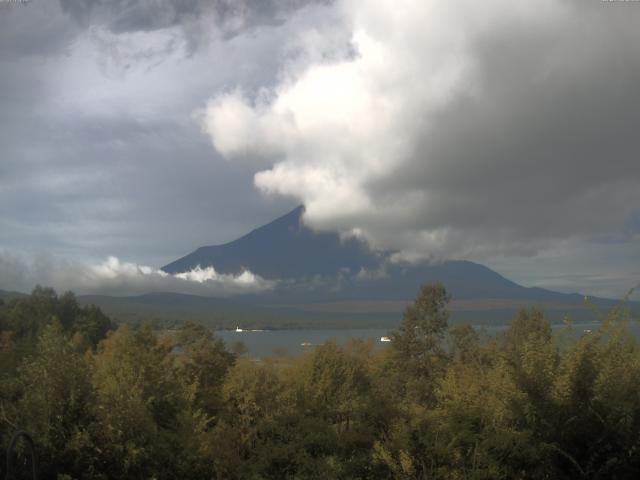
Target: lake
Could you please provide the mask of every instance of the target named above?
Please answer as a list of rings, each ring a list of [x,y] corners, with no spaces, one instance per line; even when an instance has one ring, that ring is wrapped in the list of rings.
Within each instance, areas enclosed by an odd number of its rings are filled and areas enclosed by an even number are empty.
[[[300,355],[307,349],[333,339],[339,344],[343,344],[350,338],[357,338],[366,340],[371,339],[381,348],[387,347],[389,343],[380,341],[380,337],[389,335],[390,329],[370,328],[366,329],[292,329],[253,331],[247,330],[240,332],[229,330],[220,330],[215,332],[229,347],[233,342],[241,341],[246,347],[251,356],[261,358],[272,356],[275,350],[285,351],[289,355]],[[504,325],[498,326],[476,326],[482,338],[491,338],[508,327]],[[573,327],[575,335],[582,335],[587,330],[595,331],[599,327],[599,322],[589,322],[587,323],[575,323]],[[630,329],[636,337],[640,339],[640,327],[636,324],[632,324]],[[562,324],[553,325],[554,330],[562,328]],[[309,346],[302,346],[303,343],[312,344]]]
[[[251,356],[261,358],[274,355],[274,350],[283,349],[289,355],[300,355],[307,349],[333,339],[339,344],[343,344],[350,338],[371,339],[375,341],[377,345],[384,346],[389,344],[380,341],[380,337],[388,335],[389,329],[287,329],[281,330],[247,331],[238,332],[231,330],[215,331],[216,335],[222,338],[228,346],[237,341],[241,341],[246,347]],[[309,347],[302,346],[303,343],[310,343]]]

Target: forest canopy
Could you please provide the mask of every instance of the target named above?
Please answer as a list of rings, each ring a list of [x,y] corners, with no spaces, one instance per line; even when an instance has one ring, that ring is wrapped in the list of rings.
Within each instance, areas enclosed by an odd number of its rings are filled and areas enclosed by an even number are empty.
[[[570,322],[554,332],[540,309],[522,310],[500,336],[483,340],[471,325],[448,326],[448,294],[441,284],[425,284],[407,310],[387,349],[378,349],[373,343],[354,339],[344,345],[328,342],[299,357],[276,356],[260,360],[249,357],[242,348],[229,348],[207,328],[189,321],[173,332],[157,331],[151,325],[117,326],[95,306],[80,306],[72,292],[58,296],[52,289],[38,287],[29,296],[11,299],[0,306],[0,447],[4,455],[11,435],[19,429],[29,432],[35,442],[41,478],[54,479],[424,479],[561,479],[636,478],[640,472],[640,348],[628,328],[632,318],[622,305],[603,315],[600,327],[591,332],[575,330]]]

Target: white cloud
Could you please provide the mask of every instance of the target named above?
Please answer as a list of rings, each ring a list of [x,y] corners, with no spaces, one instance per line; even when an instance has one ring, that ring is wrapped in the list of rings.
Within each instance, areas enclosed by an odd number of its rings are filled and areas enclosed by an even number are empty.
[[[351,31],[352,53],[340,47],[328,61],[311,52],[303,69],[299,61],[284,65],[279,84],[250,96],[238,91],[216,96],[209,102],[203,124],[217,150],[230,160],[244,160],[259,166],[253,182],[261,192],[298,198],[306,207],[305,220],[313,226],[346,232],[357,228],[376,247],[398,250],[397,259],[412,260],[427,257],[487,257],[496,254],[534,254],[560,239],[577,238],[584,242],[598,234],[623,232],[640,200],[640,165],[637,161],[640,145],[628,129],[640,119],[637,83],[640,79],[640,60],[630,45],[640,37],[631,19],[640,13],[571,1],[510,2],[505,0],[447,2],[416,0],[343,0],[335,4]]]
[[[52,286],[58,291],[71,290],[79,294],[94,293],[120,295],[130,295],[154,292],[172,292],[221,297],[247,293],[253,293],[271,289],[275,286],[275,282],[266,280],[248,270],[236,276],[218,273],[213,267],[202,268],[197,267],[191,271],[173,275],[151,267],[134,263],[121,261],[115,257],[110,257],[102,263],[94,264],[65,259],[42,253],[29,258],[7,252],[0,252],[0,288],[10,290],[19,289],[23,291],[29,291],[37,284]]]

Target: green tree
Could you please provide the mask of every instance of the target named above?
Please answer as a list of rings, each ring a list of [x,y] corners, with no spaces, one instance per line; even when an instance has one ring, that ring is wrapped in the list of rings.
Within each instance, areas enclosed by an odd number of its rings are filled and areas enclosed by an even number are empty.
[[[107,332],[115,327],[110,320],[98,307],[91,305],[81,308],[73,292],[67,292],[59,297],[53,289],[36,286],[29,296],[12,299],[5,309],[5,329],[11,331],[13,336],[18,340],[23,339],[34,342],[45,327],[56,321],[60,323],[63,332],[70,335],[77,333],[83,335],[91,346],[95,347],[99,341],[105,338]]]
[[[199,408],[207,415],[216,415],[221,404],[221,390],[226,374],[235,361],[234,355],[226,350],[224,342],[205,327],[188,321],[176,334],[175,343],[180,352],[177,356],[178,363],[181,373],[186,381],[193,386],[195,393],[195,401]]]
[[[85,338],[94,349],[100,341],[106,338],[108,332],[116,327],[108,316],[104,314],[100,308],[94,305],[89,305],[78,309],[78,310],[69,330],[73,334],[78,334]]]
[[[448,304],[450,297],[441,283],[423,285],[415,301],[405,310],[399,330],[392,334],[392,358],[395,364],[395,370],[403,380],[404,386],[403,390],[406,394],[420,402],[433,402],[433,394],[435,385],[438,379],[442,377],[446,365],[447,355],[443,347],[443,341],[447,330],[449,317]]]
[[[248,359],[241,359],[230,371],[223,388],[224,408],[210,437],[210,451],[215,460],[219,478],[230,479],[261,478],[291,478],[296,471],[296,462],[300,459],[294,439],[297,434],[299,422],[293,414],[294,397],[292,391],[279,375],[275,367],[271,363],[258,364]]]
[[[12,299],[7,306],[6,319],[7,327],[13,332],[16,337],[26,337],[33,340],[36,340],[44,327],[56,319],[58,314],[57,307],[58,301],[56,293],[53,289],[36,286],[30,295],[26,297],[20,297]]]
[[[30,432],[36,441],[40,465],[43,472],[69,474],[75,477],[90,476],[95,472],[94,444],[90,431],[96,426],[92,408],[95,400],[95,395],[91,382],[90,365],[85,357],[76,353],[68,339],[64,336],[61,325],[56,322],[44,328],[38,342],[37,355],[27,359],[19,369],[18,383],[21,395],[17,405],[18,417],[17,421],[20,427]]]
[[[451,327],[448,332],[449,344],[449,349],[454,361],[469,364],[480,360],[480,341],[479,336],[475,329],[468,324]]]
[[[95,358],[93,381],[96,389],[96,408],[100,429],[96,433],[106,474],[110,478],[179,478],[181,465],[180,456],[184,454],[178,433],[183,430],[184,416],[190,412],[189,391],[180,380],[170,355],[173,348],[173,342],[158,339],[148,325],[134,331],[130,326],[122,326],[99,345]]]
[[[387,471],[378,463],[372,462],[371,451],[376,440],[377,431],[387,420],[388,408],[373,386],[373,382],[366,362],[372,360],[371,343],[350,341],[345,348],[341,348],[335,342],[331,341],[317,347],[303,359],[296,376],[298,409],[303,419],[303,435],[300,439],[308,460],[302,471],[317,471],[330,478],[374,478]]]

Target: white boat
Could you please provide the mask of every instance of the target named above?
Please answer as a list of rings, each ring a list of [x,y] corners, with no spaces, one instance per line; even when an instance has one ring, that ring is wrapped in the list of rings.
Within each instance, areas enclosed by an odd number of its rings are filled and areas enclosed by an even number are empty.
[[[235,330],[235,332],[243,332],[243,328],[242,330],[238,325]]]
[[[312,346],[313,345],[309,342],[302,342],[300,345],[304,347]]]
[[[380,339],[380,342],[390,342],[391,340],[391,338],[386,336],[382,336]]]

